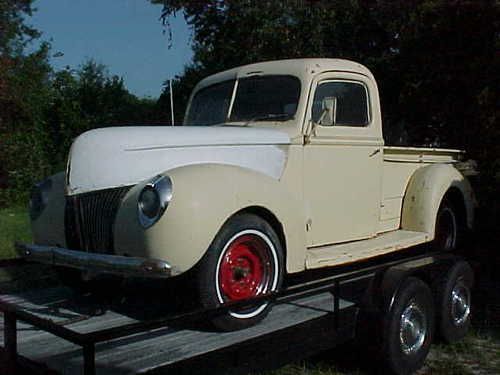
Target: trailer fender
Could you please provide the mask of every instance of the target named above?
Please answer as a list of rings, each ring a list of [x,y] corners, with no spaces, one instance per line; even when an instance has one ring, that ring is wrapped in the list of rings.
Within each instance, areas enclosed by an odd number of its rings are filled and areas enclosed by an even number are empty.
[[[473,197],[472,188],[467,180],[453,165],[447,164],[433,164],[421,168],[414,172],[408,184],[403,202],[401,228],[407,230],[429,233],[431,241],[434,238],[436,219],[440,204],[444,197],[448,192],[455,191],[459,194],[462,201],[465,215],[464,222],[470,230],[472,229],[474,212]]]

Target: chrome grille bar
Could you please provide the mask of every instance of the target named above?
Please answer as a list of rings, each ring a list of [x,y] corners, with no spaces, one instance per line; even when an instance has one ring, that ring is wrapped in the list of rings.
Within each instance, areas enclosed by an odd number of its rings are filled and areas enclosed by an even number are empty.
[[[66,206],[66,238],[68,247],[73,249],[101,253],[112,253],[114,249],[113,244],[113,228],[116,215],[121,202],[130,187],[116,188],[87,193],[71,197],[67,197]]]

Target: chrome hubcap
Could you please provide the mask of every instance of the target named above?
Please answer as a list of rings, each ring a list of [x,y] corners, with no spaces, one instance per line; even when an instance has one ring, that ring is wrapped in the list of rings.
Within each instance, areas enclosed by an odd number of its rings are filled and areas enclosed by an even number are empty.
[[[452,319],[453,323],[457,326],[461,325],[465,323],[469,317],[470,313],[470,292],[466,285],[461,281],[457,281],[457,282],[451,293],[451,311]]]
[[[411,354],[416,352],[423,346],[427,333],[427,320],[425,314],[417,304],[416,302],[412,301],[404,310],[401,316],[400,323],[400,340],[402,351],[406,354]]]

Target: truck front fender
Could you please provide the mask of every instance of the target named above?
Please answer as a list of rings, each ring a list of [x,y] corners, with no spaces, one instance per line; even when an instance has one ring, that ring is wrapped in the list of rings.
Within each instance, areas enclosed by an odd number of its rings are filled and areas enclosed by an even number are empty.
[[[192,268],[202,257],[224,223],[236,213],[251,207],[263,208],[272,214],[282,226],[286,246],[287,271],[292,272],[303,270],[306,244],[305,233],[305,217],[301,205],[280,181],[258,172],[236,166],[217,164],[199,164],[180,167],[163,173],[171,178],[173,186],[172,200],[160,220],[148,229],[144,229],[140,224],[137,217],[137,199],[146,181],[130,189],[118,213],[115,225],[115,249],[117,253],[148,257],[165,260],[171,265],[173,274],[180,274]]]
[[[469,228],[472,228],[474,216],[473,194],[471,186],[467,180],[453,165],[447,164],[433,164],[421,168],[415,171],[408,184],[404,199],[402,211],[402,219],[401,223],[402,229],[423,232],[430,234],[430,239],[434,238],[436,219],[440,204],[446,194],[453,190],[457,191],[461,196],[465,216],[464,221]]]

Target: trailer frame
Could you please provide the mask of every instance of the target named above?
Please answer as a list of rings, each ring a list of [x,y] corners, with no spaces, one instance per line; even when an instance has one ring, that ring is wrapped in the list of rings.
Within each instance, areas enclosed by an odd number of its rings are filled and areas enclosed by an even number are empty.
[[[379,261],[372,261],[370,265],[316,279],[295,284],[279,292],[260,296],[246,301],[240,301],[209,310],[205,309],[196,310],[177,315],[131,323],[115,327],[102,329],[87,333],[81,333],[60,325],[53,321],[39,317],[12,303],[0,300],[0,310],[4,315],[4,361],[9,372],[15,374],[18,367],[18,335],[17,322],[22,321],[81,347],[83,358],[83,374],[88,375],[94,375],[96,371],[95,355],[96,351],[96,344],[167,326],[173,323],[188,323],[210,318],[236,308],[246,306],[250,303],[266,301],[278,304],[288,302],[292,302],[298,299],[326,292],[331,293],[333,297],[333,307],[332,318],[334,331],[339,333],[339,308],[342,291],[342,285],[361,279],[370,279],[376,275],[385,274],[388,270],[396,268],[408,270],[407,275],[417,272],[425,272],[429,267],[435,270],[437,267],[456,261],[459,257],[447,252],[439,252],[407,256],[403,256],[396,259]]]

